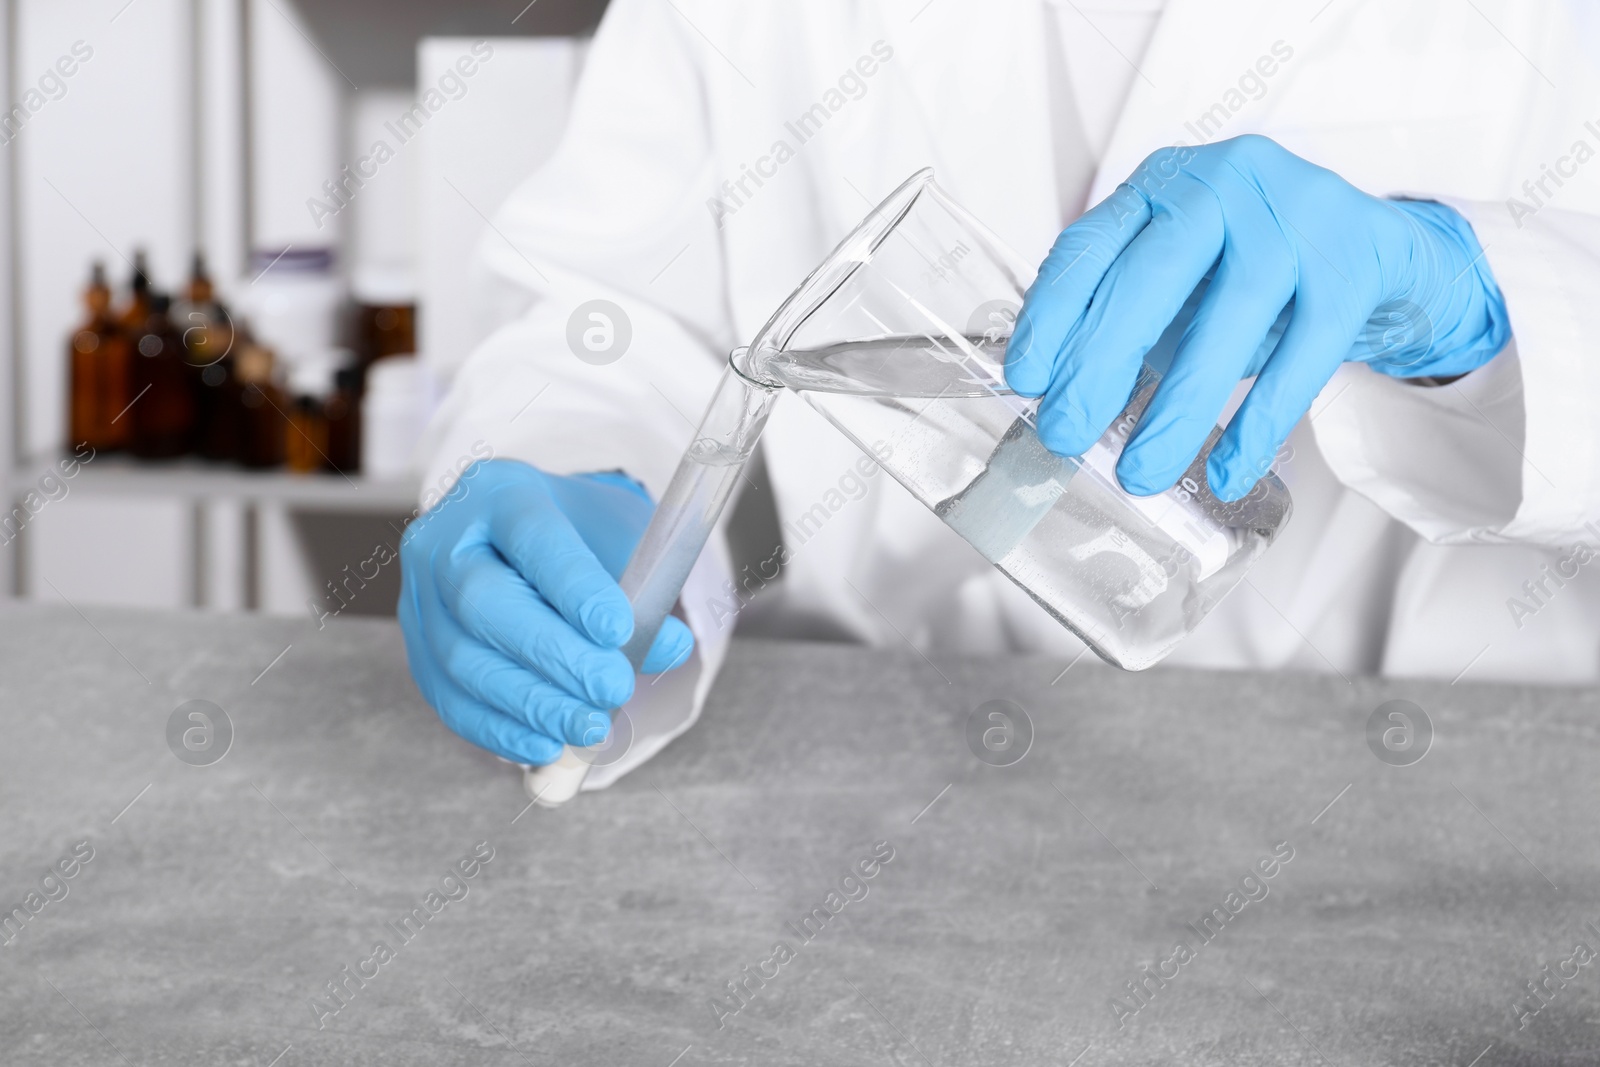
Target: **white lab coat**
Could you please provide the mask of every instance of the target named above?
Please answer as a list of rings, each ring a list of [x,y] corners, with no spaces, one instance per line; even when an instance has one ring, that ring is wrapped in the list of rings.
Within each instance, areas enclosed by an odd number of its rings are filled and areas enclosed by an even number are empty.
[[[1577,3],[1432,0],[1168,0],[1093,185],[1095,202],[1158,146],[1260,132],[1376,194],[1408,193],[1447,201],[1472,222],[1506,299],[1515,336],[1512,348],[1456,386],[1421,388],[1347,365],[1296,431],[1282,469],[1297,511],[1278,544],[1168,663],[1585,682],[1600,676],[1600,565],[1560,566],[1600,509],[1600,161],[1596,19]],[[623,468],[660,495],[732,347],[747,340],[800,279],[876,201],[921,165],[1027,260],[1038,262],[1061,227],[1047,103],[1041,0],[747,0],[613,0],[596,38],[560,151],[503,206],[483,247],[486,290],[508,320],[462,366],[425,442],[432,485],[479,441],[554,473]],[[820,532],[791,554],[779,609],[879,645],[915,644],[936,666],[941,654],[1017,650],[1052,652],[1065,668],[1083,648],[887,476],[870,478],[859,500],[837,493],[860,453],[802,402],[784,397],[766,429],[765,450],[785,528],[820,501],[842,501]],[[699,642],[695,667],[643,690],[630,709],[637,735],[629,758],[590,777],[602,786],[689,726],[726,650],[728,554],[714,543],[681,601]],[[605,367],[576,359],[566,341],[569,314],[597,297],[623,306],[633,328],[627,354]],[[819,102],[830,117],[802,144],[792,123]],[[1240,81],[1278,46],[1271,76]],[[1550,581],[1544,563],[1577,576]]]

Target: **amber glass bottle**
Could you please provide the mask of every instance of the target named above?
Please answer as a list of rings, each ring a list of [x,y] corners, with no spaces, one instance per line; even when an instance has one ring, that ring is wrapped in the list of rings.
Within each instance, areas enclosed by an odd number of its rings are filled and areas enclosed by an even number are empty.
[[[360,468],[360,446],[361,368],[348,366],[338,370],[335,375],[333,392],[324,406],[328,434],[327,457],[329,465],[336,471],[349,475],[357,473]]]
[[[191,304],[202,306],[208,305],[214,300],[214,288],[205,264],[204,252],[196,250],[192,256],[190,278],[185,290],[185,301]]]
[[[322,400],[313,395],[303,394],[294,398],[289,414],[289,431],[286,438],[286,463],[289,470],[298,473],[313,473],[323,469],[327,452],[328,426]]]
[[[133,421],[125,412],[132,395],[130,388],[129,345],[126,336],[110,315],[111,296],[102,263],[96,261],[84,299],[89,317],[73,334],[69,342],[70,386],[68,448],[86,444],[98,452],[114,451],[126,447]]]
[[[378,304],[357,304],[356,320],[357,341],[361,363],[366,364],[389,355],[414,353],[416,349],[415,334],[415,304]]]
[[[245,337],[236,353],[235,372],[240,385],[238,459],[243,466],[255,468],[276,467],[284,463],[288,426],[286,397],[275,381],[275,359],[271,350]]]
[[[241,430],[241,384],[237,378],[234,355],[230,353],[213,363],[197,369],[197,422],[195,438],[195,450],[198,455],[211,460],[230,461],[238,459]]]
[[[208,366],[226,356],[233,346],[233,327],[228,311],[215,297],[213,284],[207,271],[203,254],[197,251],[193,257],[190,278],[181,300],[173,307],[172,316],[174,323],[182,335],[191,362],[198,366]]]
[[[143,327],[149,316],[151,293],[145,252],[141,249],[135,251],[130,282],[130,301],[117,316],[124,333],[131,337],[137,334]]]
[[[134,396],[129,414],[133,420],[131,451],[142,458],[168,458],[180,455],[190,450],[195,422],[195,374],[187,359],[181,337],[169,319],[170,299],[161,293],[149,296],[149,313],[133,344],[131,385]]]
[[[235,338],[231,318],[223,305],[216,300],[202,253],[196,251],[192,262],[191,275],[182,300],[173,310],[174,325],[181,333],[187,358],[194,370],[196,401],[195,451],[206,459],[233,460],[238,454],[240,385],[236,377],[233,354]]]

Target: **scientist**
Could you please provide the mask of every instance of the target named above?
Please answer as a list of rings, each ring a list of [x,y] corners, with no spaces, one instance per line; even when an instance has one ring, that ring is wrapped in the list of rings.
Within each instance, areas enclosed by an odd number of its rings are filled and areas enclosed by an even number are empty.
[[[1039,271],[1008,347],[1006,377],[1019,394],[1041,397],[1040,436],[1057,453],[1080,453],[1123,406],[1141,358],[1206,274],[1213,280],[1117,470],[1128,490],[1145,495],[1171,487],[1219,420],[1227,425],[1206,469],[1218,496],[1237,499],[1274,464],[1293,492],[1297,513],[1271,553],[1168,662],[1208,666],[1586,683],[1600,678],[1600,579],[1566,562],[1600,551],[1600,274],[1600,11],[1575,0],[1231,0],[809,0],[805,3],[613,0],[593,42],[560,150],[501,207],[481,251],[500,323],[461,365],[426,441],[430,483],[484,440],[498,458],[474,466],[406,541],[399,612],[417,685],[453,731],[509,760],[540,765],[602,734],[605,709],[627,704],[627,754],[589,777],[602,786],[690,725],[727,648],[737,604],[728,547],[714,538],[652,650],[639,686],[620,652],[632,615],[615,582],[733,346],[747,341],[801,278],[887,192],[921,166]],[[887,476],[855,477],[863,455],[802,403],[778,403],[763,444],[784,538],[849,476],[853,487],[758,602],[768,631],[914,646],[925,654],[1031,651],[1074,664],[1083,647]],[[1286,306],[1288,328],[1262,367],[1250,358]]]

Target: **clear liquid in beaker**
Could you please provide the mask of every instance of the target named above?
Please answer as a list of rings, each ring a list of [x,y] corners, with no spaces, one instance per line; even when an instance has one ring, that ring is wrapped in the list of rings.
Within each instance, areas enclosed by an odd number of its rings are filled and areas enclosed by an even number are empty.
[[[1269,474],[1245,500],[1223,505],[1205,486],[1205,459],[1221,431],[1215,431],[1175,489],[1152,497],[1133,497],[1116,484],[1114,463],[1159,379],[1148,370],[1141,376],[1126,410],[1085,456],[1063,459],[1046,450],[1032,427],[1034,403],[1009,393],[955,345],[923,337],[859,342],[773,355],[761,367],[797,391],[860,446],[886,455],[885,469],[1055,618],[1083,638],[1106,660],[1127,669],[1142,669],[1159,660],[1187,635],[1263,553],[1287,517],[1289,500],[1280,480]]]

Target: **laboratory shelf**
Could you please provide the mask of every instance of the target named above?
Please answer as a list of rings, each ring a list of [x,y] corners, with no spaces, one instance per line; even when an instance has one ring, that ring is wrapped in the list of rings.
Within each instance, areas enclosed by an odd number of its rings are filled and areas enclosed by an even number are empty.
[[[296,510],[324,510],[345,513],[407,513],[418,505],[420,480],[376,480],[358,474],[346,475],[328,472],[303,475],[282,470],[251,471],[188,458],[162,462],[138,461],[124,455],[100,455],[81,465],[70,483],[72,493],[111,494],[187,499],[200,502],[222,498],[283,506]],[[57,464],[68,455],[38,457],[18,466],[12,473],[10,496],[14,497],[38,485],[40,478],[58,472]]]
[[[361,587],[355,613],[392,613],[399,586],[399,567],[393,563],[402,530],[418,511],[420,479],[379,479],[334,473],[296,474],[285,470],[249,471],[190,458],[157,463],[109,453],[81,463],[70,479],[61,473],[67,454],[38,456],[9,470],[4,511],[0,513],[0,574],[11,595],[92,604],[297,614],[328,596],[333,582]]]

